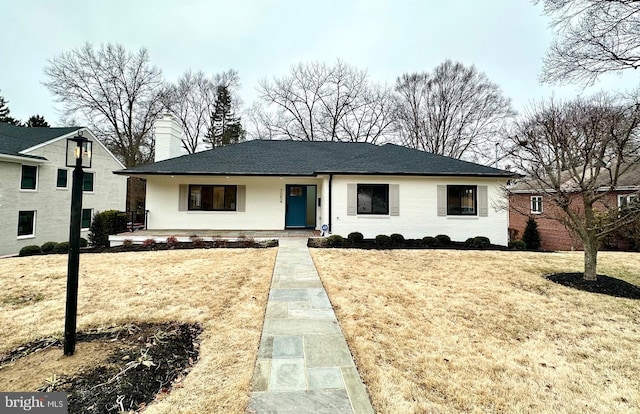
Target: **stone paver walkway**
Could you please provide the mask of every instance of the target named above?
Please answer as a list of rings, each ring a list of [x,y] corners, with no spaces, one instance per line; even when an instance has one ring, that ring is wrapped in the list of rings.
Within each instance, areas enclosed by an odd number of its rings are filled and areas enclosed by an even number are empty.
[[[330,303],[306,246],[307,239],[280,238],[279,245],[256,367],[254,374],[248,413],[313,413],[317,414],[368,413],[374,412]]]

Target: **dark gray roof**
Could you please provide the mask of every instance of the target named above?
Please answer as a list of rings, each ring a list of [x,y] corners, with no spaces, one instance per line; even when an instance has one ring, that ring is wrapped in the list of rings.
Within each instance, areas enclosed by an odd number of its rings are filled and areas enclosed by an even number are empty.
[[[254,140],[174,158],[147,165],[116,171],[116,174],[137,175],[277,175],[312,176],[325,173],[344,174],[426,175],[451,175],[474,176],[511,177],[515,174],[510,172],[391,144],[379,146],[366,143],[290,141],[283,140]]]
[[[27,149],[49,141],[58,137],[66,135],[83,128],[79,127],[49,128],[39,127],[20,127],[0,122],[0,154],[43,159],[41,157],[37,157],[21,154],[20,152]]]

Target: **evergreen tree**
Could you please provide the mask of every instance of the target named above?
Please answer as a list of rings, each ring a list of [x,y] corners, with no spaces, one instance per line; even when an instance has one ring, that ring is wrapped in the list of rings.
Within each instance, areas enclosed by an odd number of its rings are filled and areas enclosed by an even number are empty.
[[[8,123],[14,125],[19,126],[21,125],[20,121],[10,116],[10,111],[7,105],[8,103],[3,96],[0,96],[0,122]]]
[[[522,240],[524,241],[528,249],[535,250],[539,249],[541,246],[541,241],[537,226],[537,223],[533,217],[529,217],[524,231]]]
[[[32,115],[28,120],[26,124],[27,127],[50,127],[50,126],[43,116],[36,114],[37,115]]]
[[[213,148],[238,143],[244,139],[245,132],[240,122],[240,117],[236,117],[235,112],[233,108],[232,97],[228,87],[223,85],[217,87],[217,97],[215,105],[210,117],[210,125],[204,140]]]

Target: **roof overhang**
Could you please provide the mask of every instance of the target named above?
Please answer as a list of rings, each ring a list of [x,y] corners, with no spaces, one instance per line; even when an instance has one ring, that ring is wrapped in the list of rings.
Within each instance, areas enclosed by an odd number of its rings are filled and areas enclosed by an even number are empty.
[[[20,156],[5,154],[0,154],[0,161],[10,162],[15,163],[40,164],[50,163],[50,161],[43,157],[31,156]]]

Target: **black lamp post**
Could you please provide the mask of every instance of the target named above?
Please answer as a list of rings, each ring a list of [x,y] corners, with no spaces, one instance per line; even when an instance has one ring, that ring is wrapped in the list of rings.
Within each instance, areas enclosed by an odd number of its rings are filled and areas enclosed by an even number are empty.
[[[80,237],[82,206],[83,184],[84,172],[82,167],[91,168],[92,151],[92,142],[82,136],[80,131],[78,136],[67,139],[66,167],[73,167],[70,225],[69,242],[68,269],[66,304],[65,315],[64,350],[64,355],[70,356],[74,354],[76,341],[76,327],[78,290],[79,258]]]

